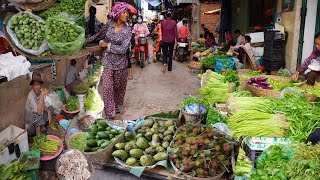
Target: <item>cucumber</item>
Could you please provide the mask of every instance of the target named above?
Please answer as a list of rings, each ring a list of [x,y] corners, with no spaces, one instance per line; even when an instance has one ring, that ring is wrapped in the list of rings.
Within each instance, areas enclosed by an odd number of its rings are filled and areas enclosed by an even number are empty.
[[[101,146],[101,148],[105,148],[111,144],[113,142],[109,141],[105,141]]]
[[[108,126],[107,122],[103,121],[101,121],[97,122],[98,127],[99,126],[103,126],[101,127],[107,128]]]
[[[116,135],[118,134],[118,131],[114,129],[111,129],[110,132],[111,134]]]
[[[105,139],[109,138],[109,134],[107,132],[103,131],[99,131],[98,133],[97,131],[97,137],[98,135],[100,139]]]

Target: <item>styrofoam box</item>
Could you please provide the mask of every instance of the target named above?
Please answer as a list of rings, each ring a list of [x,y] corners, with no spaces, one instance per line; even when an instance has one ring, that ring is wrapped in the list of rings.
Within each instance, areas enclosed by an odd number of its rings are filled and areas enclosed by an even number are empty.
[[[0,142],[5,141],[3,140],[8,140],[9,142],[15,139],[16,138],[15,142],[18,143],[18,144],[20,148],[20,153],[25,152],[29,150],[28,141],[28,137],[27,132],[25,132],[19,136],[19,134],[23,132],[24,130],[20,128],[13,125],[11,125],[8,127],[0,133]],[[0,151],[0,164],[6,164],[13,160],[18,158],[15,152],[11,154],[9,154],[9,150],[7,146],[1,153]]]
[[[262,57],[264,54],[264,47],[252,47],[254,54],[255,57]]]
[[[288,144],[292,141],[291,140],[290,138],[274,138],[256,137],[251,137],[253,138],[248,139],[246,143],[252,151],[253,150],[262,150],[262,151],[268,148],[269,146],[277,144]]]
[[[259,43],[264,42],[264,32],[258,32],[254,33],[249,33],[245,35],[249,35],[251,38],[251,43]]]

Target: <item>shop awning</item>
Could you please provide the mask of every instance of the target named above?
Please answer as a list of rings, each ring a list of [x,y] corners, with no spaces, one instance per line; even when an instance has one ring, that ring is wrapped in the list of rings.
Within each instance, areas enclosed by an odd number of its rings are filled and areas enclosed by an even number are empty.
[[[192,3],[199,4],[199,0],[175,0],[177,1],[177,5],[182,4],[180,3],[190,4],[194,4]]]
[[[217,10],[213,10],[205,12],[203,13],[206,15],[210,15],[218,13],[220,13],[221,9],[215,9]]]

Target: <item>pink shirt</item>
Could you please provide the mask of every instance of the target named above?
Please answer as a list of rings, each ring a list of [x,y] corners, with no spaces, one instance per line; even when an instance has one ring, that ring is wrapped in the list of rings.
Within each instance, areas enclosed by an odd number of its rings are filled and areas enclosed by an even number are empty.
[[[179,28],[179,33],[180,37],[185,38],[188,36],[189,32],[189,30],[187,26],[183,25],[183,26]]]
[[[145,23],[139,24],[138,23],[134,25],[133,30],[132,32],[137,36],[140,34],[145,34],[145,36],[149,35],[150,33],[148,28],[146,24]]]

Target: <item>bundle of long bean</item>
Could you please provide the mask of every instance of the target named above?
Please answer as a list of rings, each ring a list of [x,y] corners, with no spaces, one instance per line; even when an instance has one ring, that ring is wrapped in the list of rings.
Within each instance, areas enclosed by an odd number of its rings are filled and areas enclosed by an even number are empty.
[[[51,155],[56,153],[60,145],[60,141],[58,140],[53,139],[41,133],[38,134],[38,135],[34,137],[34,141],[32,146],[32,150],[40,150],[42,155]]]
[[[289,124],[286,122],[286,118],[284,115],[280,114],[270,114],[252,110],[250,111],[242,111],[231,116],[228,120],[228,125],[232,131],[234,136],[239,137],[237,136],[254,137],[286,137],[286,132],[289,128]]]
[[[260,110],[268,113],[272,113],[279,112],[285,114],[290,125],[290,130],[287,135],[294,140],[299,141],[305,141],[310,133],[316,129],[320,127],[320,112],[319,108],[314,108],[311,104],[306,101],[304,97],[301,96],[296,93],[286,93],[286,98],[278,98],[270,99],[271,102],[265,105],[267,106]]]
[[[270,101],[268,98],[260,97],[230,97],[227,102],[228,107],[229,111],[233,114],[237,112],[245,111],[250,110],[255,110],[260,111],[258,110],[263,109],[266,104],[270,103]]]

